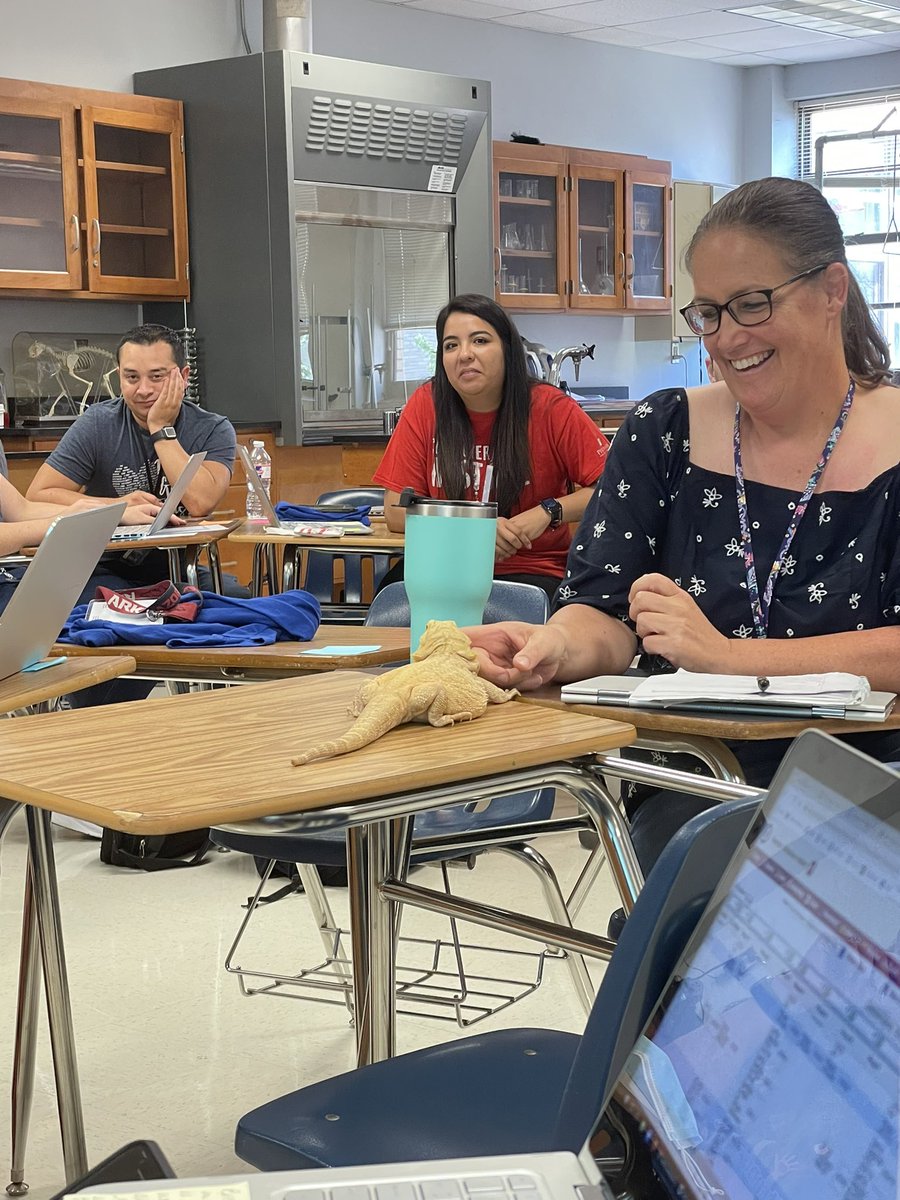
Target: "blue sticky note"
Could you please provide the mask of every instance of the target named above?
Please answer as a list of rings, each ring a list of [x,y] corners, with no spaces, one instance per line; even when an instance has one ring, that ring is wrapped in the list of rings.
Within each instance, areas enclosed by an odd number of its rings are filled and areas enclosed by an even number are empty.
[[[34,672],[42,670],[46,668],[61,664],[67,661],[64,656],[60,656],[39,661],[23,668],[21,672]]]
[[[337,645],[320,647],[303,651],[302,655],[327,657],[338,656],[350,656],[377,651],[382,648],[379,644],[353,646]]]

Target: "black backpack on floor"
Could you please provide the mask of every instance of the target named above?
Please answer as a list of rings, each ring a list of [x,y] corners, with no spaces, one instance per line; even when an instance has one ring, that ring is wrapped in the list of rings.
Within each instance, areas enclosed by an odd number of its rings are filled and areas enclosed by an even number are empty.
[[[201,864],[212,845],[207,828],[162,835],[129,834],[105,828],[102,833],[100,852],[101,861],[108,864],[147,871],[156,871],[179,867],[189,867]]]

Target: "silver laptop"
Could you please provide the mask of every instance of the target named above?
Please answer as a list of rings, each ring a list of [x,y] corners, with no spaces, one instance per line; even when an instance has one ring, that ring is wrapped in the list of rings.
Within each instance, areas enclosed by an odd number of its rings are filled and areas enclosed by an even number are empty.
[[[146,526],[137,526],[125,525],[117,526],[109,541],[138,541],[152,537],[182,534],[190,531],[191,526],[178,526],[166,531],[166,527],[174,515],[183,496],[206,456],[206,451],[191,454],[175,483],[171,485],[170,490],[153,522]]]
[[[260,480],[246,446],[238,444],[238,452],[247,477],[247,482],[257,497],[269,529],[279,530],[287,534],[293,533],[300,529],[320,524],[364,534],[372,532],[370,528],[358,521],[341,519],[353,510],[343,506],[333,506],[333,518],[329,513],[330,506],[316,506],[324,515],[318,520],[285,521],[278,516],[267,490]]]
[[[898,1097],[900,1093],[900,775],[824,734],[808,730],[791,745],[757,817],[727,871],[612,1093],[655,1158],[665,1195],[693,1200],[775,1200],[897,1199],[898,1192]],[[612,1194],[585,1147],[580,1154],[542,1153],[462,1160],[240,1175],[176,1181],[180,1200],[193,1200],[190,1187],[204,1188],[204,1200],[481,1200],[610,1200]],[[165,1182],[96,1188],[103,1192],[159,1189]]]
[[[44,659],[55,641],[106,546],[112,532],[127,506],[123,502],[87,511],[60,516],[52,522],[0,619],[0,678],[6,678]]]

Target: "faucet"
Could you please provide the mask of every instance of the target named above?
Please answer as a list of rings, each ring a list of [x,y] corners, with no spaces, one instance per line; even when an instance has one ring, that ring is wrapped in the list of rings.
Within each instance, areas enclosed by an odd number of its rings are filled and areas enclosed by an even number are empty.
[[[554,353],[551,360],[548,381],[552,386],[559,386],[561,368],[566,359],[571,358],[574,366],[575,381],[578,382],[580,365],[583,359],[588,358],[593,359],[595,345],[587,346],[586,342],[580,345],[561,349]]]

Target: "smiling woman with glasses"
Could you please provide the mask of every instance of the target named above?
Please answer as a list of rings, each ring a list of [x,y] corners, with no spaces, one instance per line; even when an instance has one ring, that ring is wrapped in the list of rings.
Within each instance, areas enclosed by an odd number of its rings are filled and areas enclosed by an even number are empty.
[[[751,290],[735,296],[724,305],[698,300],[678,311],[696,335],[703,337],[716,333],[720,325],[722,313],[727,312],[736,323],[745,326],[759,325],[769,320],[774,312],[773,297],[782,290],[799,281],[810,278],[826,270],[830,263],[823,263],[792,276],[776,287]]]
[[[794,180],[771,177],[743,185],[722,198],[701,221],[685,256],[694,283],[694,300],[682,312],[714,363],[718,381],[704,388],[659,390],[636,406],[614,440],[604,475],[575,538],[553,617],[543,628],[488,626],[472,639],[484,654],[484,672],[498,684],[525,688],[626,670],[636,651],[648,671],[688,670],[764,677],[836,670],[867,676],[873,688],[900,692],[900,392],[890,386],[888,349],[848,265],[838,217],[815,187]],[[647,795],[633,789],[626,798],[635,844],[646,871],[674,830],[707,802],[671,792]],[[785,747],[781,743],[745,741],[731,746],[750,783],[766,787]],[[884,760],[900,758],[900,730],[856,735],[852,741]]]

